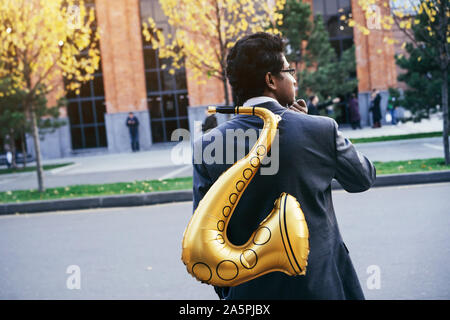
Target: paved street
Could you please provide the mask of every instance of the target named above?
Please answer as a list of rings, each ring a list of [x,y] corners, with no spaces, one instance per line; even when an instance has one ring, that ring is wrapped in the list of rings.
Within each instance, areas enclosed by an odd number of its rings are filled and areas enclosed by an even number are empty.
[[[151,151],[136,153],[102,155],[87,157],[61,159],[56,162],[74,162],[75,164],[71,166],[59,168],[45,172],[45,181],[46,187],[56,187],[81,184],[97,184],[180,177],[192,176],[191,155],[191,148],[189,142],[180,144],[168,144],[162,147],[158,147]],[[356,148],[373,161],[409,160],[426,158],[443,157],[442,138],[429,138],[357,144]],[[31,189],[37,189],[37,181],[35,171],[25,173],[5,175],[0,176],[0,191]],[[52,163],[57,161],[48,161]]]
[[[188,274],[180,260],[182,234],[191,214],[192,202],[151,206],[5,216],[0,217],[0,299],[217,299],[212,288],[196,281]],[[340,190],[333,193],[337,217],[344,238],[368,299],[450,299],[450,235],[448,231],[450,224],[450,203],[446,200],[450,191],[450,183],[376,188],[360,194],[350,194]],[[67,289],[67,280],[73,275],[66,272],[69,266],[79,266],[80,289]],[[380,272],[380,289],[369,289],[366,281],[371,279],[373,267]]]

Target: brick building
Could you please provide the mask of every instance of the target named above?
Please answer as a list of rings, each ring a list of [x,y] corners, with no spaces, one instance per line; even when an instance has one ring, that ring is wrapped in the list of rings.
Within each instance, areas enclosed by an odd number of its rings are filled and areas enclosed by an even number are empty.
[[[202,120],[204,116],[204,109],[207,105],[224,103],[222,83],[209,79],[206,84],[199,85],[190,75],[189,70],[179,69],[173,76],[161,67],[166,62],[158,59],[157,52],[143,42],[142,36],[141,23],[149,17],[153,18],[159,28],[166,32],[171,32],[171,28],[157,0],[91,0],[85,2],[90,6],[95,7],[97,27],[100,33],[101,69],[97,71],[93,80],[83,86],[79,95],[69,94],[67,110],[62,111],[61,116],[67,120],[67,125],[46,136],[42,143],[42,153],[44,158],[58,158],[86,152],[130,152],[129,134],[124,122],[129,111],[133,111],[141,122],[139,130],[141,150],[148,150],[152,144],[170,141],[171,133],[179,127],[195,131],[194,120]],[[355,44],[356,52],[359,99],[363,125],[369,125],[368,107],[370,91],[374,88],[381,89],[383,98],[382,103],[387,103],[387,87],[397,87],[397,71],[394,59],[395,48],[384,43],[383,38],[391,35],[377,27],[376,22],[369,26],[372,32],[367,36],[361,34],[357,29],[349,28],[339,18],[342,13],[351,14],[357,22],[367,26],[363,13],[358,9],[357,0],[303,0],[311,4],[314,14],[322,14],[330,35],[330,41],[338,54]],[[389,9],[381,5],[373,7],[385,14]],[[27,138],[28,150],[32,152],[33,145],[31,139]]]

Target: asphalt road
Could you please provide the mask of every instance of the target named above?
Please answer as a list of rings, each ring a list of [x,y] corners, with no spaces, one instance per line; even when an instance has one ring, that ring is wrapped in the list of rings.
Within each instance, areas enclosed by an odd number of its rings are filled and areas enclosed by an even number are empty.
[[[180,259],[182,236],[191,214],[192,202],[140,207],[90,210],[8,216],[0,216],[0,299],[217,299],[212,288],[198,282],[187,273]],[[450,192],[450,183],[376,188],[360,194],[350,194],[340,190],[333,192],[336,213],[343,237],[349,250],[367,299],[450,299],[450,232],[450,203],[447,199]]]
[[[192,171],[190,149],[190,145],[185,143],[181,153],[171,153],[173,146],[157,149],[151,152],[105,155],[58,160],[61,162],[75,161],[74,165],[44,172],[46,188],[82,184],[97,184],[121,182],[129,182],[137,180],[146,180],[170,178],[192,176]],[[417,139],[357,144],[356,148],[373,161],[392,161],[443,157],[442,138],[425,138]],[[37,180],[35,171],[17,174],[0,175],[0,191],[37,189]],[[174,158],[173,154],[182,155]]]

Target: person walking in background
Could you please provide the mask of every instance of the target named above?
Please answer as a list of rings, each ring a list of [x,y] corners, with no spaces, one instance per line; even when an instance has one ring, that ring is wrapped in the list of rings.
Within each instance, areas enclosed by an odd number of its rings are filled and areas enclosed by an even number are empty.
[[[6,163],[6,165],[9,170],[12,166],[12,154],[10,145],[7,142],[6,144],[5,142],[4,147],[6,158],[5,157]],[[9,135],[8,135],[4,138],[9,139]]]
[[[349,102],[349,117],[352,128],[354,130],[357,128],[361,129],[360,121],[361,119],[359,111],[359,104],[355,93],[352,93],[351,98]]]
[[[131,147],[133,152],[139,151],[140,147],[139,146],[139,129],[138,131],[139,124],[139,120],[134,116],[133,112],[129,112],[126,122],[126,126],[127,126],[129,130],[131,143]]]
[[[207,110],[206,108],[205,112],[207,116],[203,124],[202,125],[202,132],[205,133],[209,130],[215,128],[217,125],[217,119],[215,115],[216,114],[213,114],[209,115]]]
[[[395,104],[396,98],[394,97],[390,97],[388,102],[387,111],[390,113],[391,117],[391,123],[392,125],[396,125],[397,123],[396,112],[396,108]]]
[[[321,109],[331,105],[334,103],[339,103],[341,99],[337,97],[331,100],[329,100],[323,103],[319,104],[319,98],[317,95],[313,95],[309,98],[307,106],[308,110],[308,114],[313,115],[320,115],[319,111]]]
[[[369,113],[371,110],[372,114],[373,124],[372,128],[380,128],[381,126],[381,109],[380,107],[381,97],[378,90],[377,89],[373,89],[371,96],[371,102],[369,110]]]

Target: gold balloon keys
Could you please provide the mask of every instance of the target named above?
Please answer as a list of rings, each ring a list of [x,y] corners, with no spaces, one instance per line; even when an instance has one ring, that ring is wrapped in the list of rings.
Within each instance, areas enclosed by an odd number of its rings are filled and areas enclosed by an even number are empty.
[[[185,231],[182,246],[182,261],[186,265],[187,271],[199,281],[218,286],[235,286],[273,271],[281,271],[291,276],[300,275],[305,275],[309,250],[309,232],[304,215],[296,198],[286,193],[282,193],[279,198],[275,200],[274,208],[254,232],[246,243],[240,246],[233,245],[227,238],[226,233],[228,223],[243,193],[253,178],[270,148],[277,132],[277,127],[281,117],[264,108],[252,107],[209,107],[208,113],[232,113],[258,116],[264,120],[264,125],[259,138],[249,153],[242,159],[238,161],[219,177],[199,203]]]

